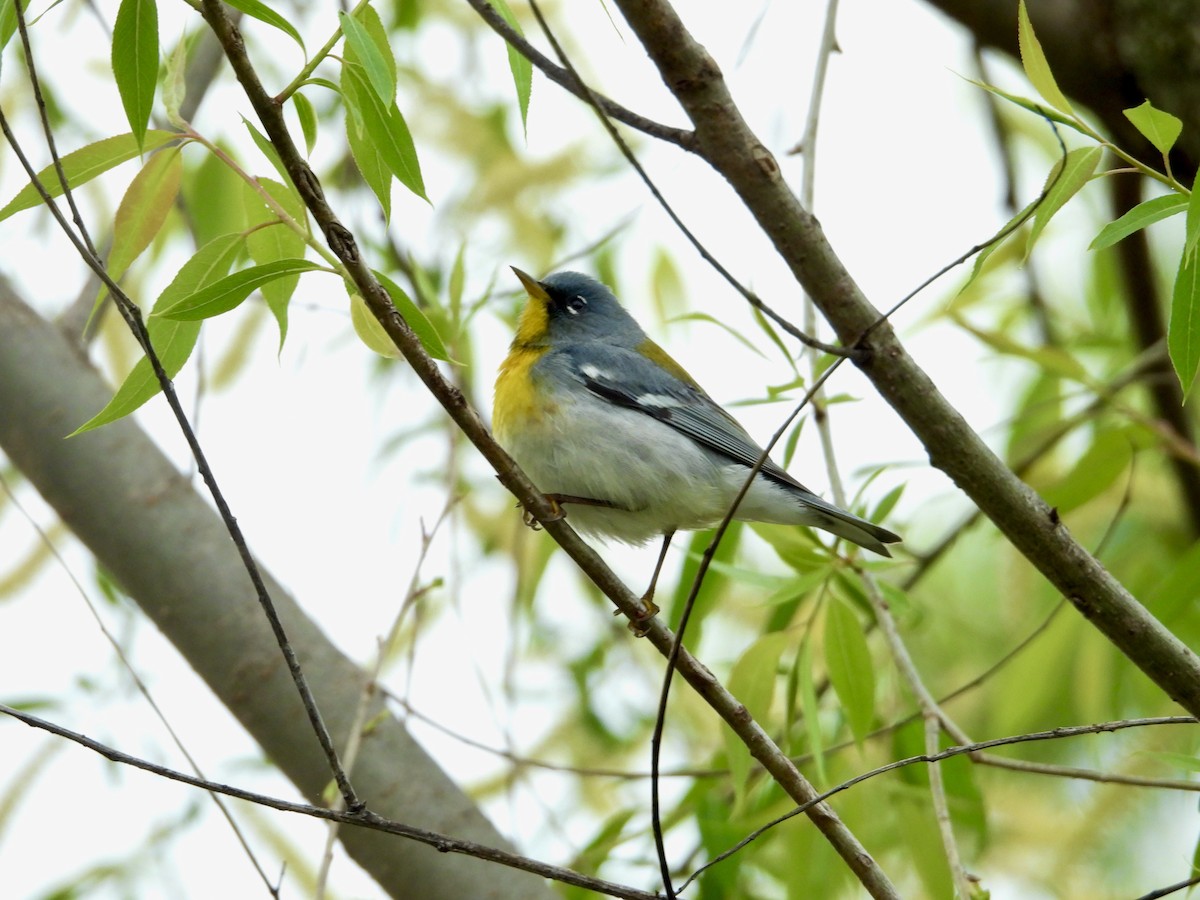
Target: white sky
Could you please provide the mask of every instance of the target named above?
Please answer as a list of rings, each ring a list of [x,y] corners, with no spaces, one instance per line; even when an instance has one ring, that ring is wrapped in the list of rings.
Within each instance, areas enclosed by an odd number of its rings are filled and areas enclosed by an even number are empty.
[[[413,489],[409,469],[432,469],[427,456],[438,444],[418,442],[381,464],[375,448],[394,431],[409,403],[432,404],[396,382],[382,394],[368,384],[369,354],[350,336],[335,283],[320,274],[301,283],[287,348],[276,361],[273,335],[265,330],[237,390],[211,396],[203,406],[201,433],[219,479],[257,554],[347,653],[365,662],[391,621],[398,597],[380,596],[379,585],[406,583],[420,515],[429,523],[440,513],[441,491],[436,483]],[[993,232],[1007,217],[977,91],[954,73],[969,73],[968,44],[922,3],[843,2],[838,55],[831,65],[819,148],[816,210],[836,250],[876,306],[887,307],[935,270]],[[181,874],[170,895],[205,898],[217,887],[241,897],[259,890],[249,866],[196,792],[108,766],[101,759],[10,723],[0,723],[0,771],[11,774],[50,745],[59,753],[7,829],[0,822],[0,869],[5,897],[31,897],[88,864],[133,853],[139,834],[176,814],[186,799],[201,804],[207,824],[174,843],[169,861]],[[49,717],[126,750],[181,765],[137,698],[93,708],[77,683],[84,675],[112,683],[111,653],[62,570],[51,565],[30,590],[0,607],[0,699],[68,697]],[[718,4],[678,3],[693,32],[724,68],[744,113],[798,185],[800,161],[781,155],[802,133],[823,5],[810,3]],[[461,666],[461,634],[495,635],[512,626],[494,585],[511,577],[492,563],[463,583],[463,608],[421,642],[414,702],[452,728],[499,745],[507,729],[537,731],[536,709],[498,713],[481,688],[504,663],[502,641],[479,641],[474,670]],[[676,209],[727,267],[783,312],[798,309],[796,287],[723,182],[676,149],[640,140],[640,157]],[[569,215],[576,245],[587,245],[632,211],[638,215],[621,248],[624,285],[644,285],[653,249],[666,246],[686,275],[689,305],[755,333],[742,302],[688,248],[632,176],[573,193]],[[218,777],[293,796],[283,780],[245,764],[258,750],[157,632],[143,624],[129,649],[192,752]],[[850,366],[844,366],[831,387],[866,399],[836,408],[833,432],[850,491],[861,466],[883,462],[916,463],[890,472],[871,488],[875,498],[909,480],[902,521],[933,499],[947,510],[945,481],[927,469],[918,444]],[[653,119],[684,122],[632,35],[610,22],[604,3],[561,3],[554,20],[568,24],[602,90]],[[628,305],[719,401],[736,401],[789,378],[777,355],[759,360],[718,329],[702,324],[654,326],[645,301],[626,296]],[[896,321],[914,355],[977,428],[996,422],[995,370],[979,365],[977,348],[944,329],[911,329],[947,296],[948,284],[915,300]],[[39,26],[44,49],[53,46],[61,101],[103,136],[125,130],[112,84],[89,76],[106,66],[106,52],[92,53],[95,25],[88,13],[66,5]],[[493,255],[490,236],[453,233],[438,216],[437,202],[463,175],[426,153],[422,162],[433,210],[396,188],[393,229],[418,256],[450,258],[461,239],[468,240],[468,297],[477,296],[494,272],[529,261]],[[44,216],[27,213],[0,224],[0,270],[48,313],[69,304],[79,289],[79,270]],[[616,156],[588,111],[536,74],[527,145],[536,157],[586,136],[598,156]],[[415,730],[453,775],[470,781],[496,769],[496,762],[421,728]],[[228,85],[207,100],[197,125],[242,141],[236,113],[251,114],[244,98]],[[457,36],[441,25],[415,53],[420,64],[451,77],[461,62]],[[532,797],[489,808],[500,828],[528,840],[542,814]],[[563,640],[600,628],[589,605],[558,598],[546,616],[560,617]],[[828,487],[814,433],[807,430],[791,471],[819,492]],[[479,64],[489,77],[469,89],[506,99],[512,88],[499,42]],[[29,525],[11,513],[0,520],[0,560],[13,560],[34,543]],[[482,316],[479,367],[493,372],[508,342],[502,325]],[[138,416],[178,460],[182,443],[158,403]],[[347,862],[338,863],[333,881],[343,896],[376,896],[379,891]],[[765,441],[784,407],[754,407],[737,411],[752,433]],[[653,560],[651,550],[614,553],[617,569],[637,584]],[[266,814],[313,853],[320,847],[320,827]],[[541,831],[524,849],[559,862],[569,857],[569,845]],[[0,199],[6,200],[24,183],[10,156],[0,152]],[[161,5],[163,41],[172,43],[188,10],[182,3]],[[249,28],[253,56],[265,41],[285,60],[293,47],[256,25]],[[304,35],[311,48],[323,43],[335,21],[331,3]],[[16,68],[11,45],[4,55],[0,97],[10,111]],[[426,566],[427,576],[444,573],[449,542],[440,541]],[[54,519],[27,488],[19,494],[43,525]],[[68,548],[71,569],[90,587],[86,556]],[[125,169],[105,184],[115,198],[132,173]],[[45,38],[64,19],[75,23],[66,36]],[[168,271],[153,275],[151,297],[170,278]],[[330,129],[321,138],[327,152],[340,136]],[[45,855],[50,834],[57,849],[52,866]],[[420,118],[407,111],[421,148]],[[500,493],[481,473],[478,489]],[[32,123],[24,118],[22,136],[33,141]],[[554,782],[540,786],[553,802]]]

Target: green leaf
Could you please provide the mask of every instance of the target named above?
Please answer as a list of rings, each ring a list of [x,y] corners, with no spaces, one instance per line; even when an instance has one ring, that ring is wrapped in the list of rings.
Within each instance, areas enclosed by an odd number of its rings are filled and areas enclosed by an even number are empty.
[[[527,130],[527,116],[532,84],[532,63],[511,45],[506,42],[509,64],[514,81],[523,128]],[[519,23],[505,0],[492,0],[492,5],[515,31],[523,36],[523,32]]]
[[[1199,169],[1193,183],[1187,210],[1185,230],[1184,257],[1190,257],[1194,254],[1200,239],[1200,171]]]
[[[18,25],[15,0],[0,0],[0,59],[2,59],[2,51],[17,30]],[[22,3],[22,9],[27,7],[28,0]]]
[[[168,120],[175,126],[182,129],[187,127],[187,123],[181,118],[180,109],[186,98],[186,67],[189,41],[184,35],[176,44],[168,58],[164,75],[162,93],[164,105]]]
[[[775,690],[782,653],[795,642],[789,632],[774,632],[761,637],[747,648],[731,669],[728,685],[730,691],[766,731],[772,730],[767,723]],[[745,802],[752,760],[750,753],[742,741],[730,729],[723,729],[733,784],[739,807]]]
[[[1035,101],[1003,90],[997,87],[975,79],[965,78],[968,82],[1006,100],[1011,103],[1028,111],[1070,128],[1094,140],[1081,123]]]
[[[350,294],[350,314],[352,326],[356,334],[367,348],[379,355],[392,359],[400,359],[404,357],[383,327],[371,312],[360,295],[355,292]]]
[[[1142,751],[1143,755],[1159,760],[1174,768],[1187,772],[1195,773],[1200,772],[1200,759],[1193,755],[1167,751]]]
[[[1190,254],[1185,251],[1176,278],[1172,295],[1171,313],[1168,328],[1168,351],[1184,393],[1185,401],[1190,394],[1200,362],[1200,260],[1195,252]]]
[[[1056,212],[1089,181],[1103,153],[1099,147],[1086,147],[1069,151],[1064,158],[1059,159],[1052,168],[1047,179],[1044,198],[1035,211],[1033,223],[1027,239],[1025,252],[1027,256],[1045,227]]]
[[[1020,0],[1018,11],[1018,34],[1020,54],[1024,70],[1031,83],[1038,92],[1051,106],[1068,115],[1074,116],[1074,112],[1068,100],[1058,87],[1040,44],[1034,33],[1026,7],[1025,0]]]
[[[297,90],[291,98],[297,114],[305,141],[306,151],[310,156],[314,149],[318,134],[318,120],[314,109],[307,97]]]
[[[254,188],[243,182],[243,202],[248,230],[246,245],[252,260],[259,265],[304,256],[306,243],[303,236],[287,225]],[[280,334],[279,349],[282,350],[288,327],[288,303],[299,281],[299,274],[293,274],[262,285],[261,292],[278,325]],[[285,184],[261,177],[258,183],[284,210],[293,221],[302,225],[307,222],[307,210],[303,202],[293,190]]]
[[[304,259],[283,259],[275,262],[249,268],[225,277],[181,298],[162,310],[156,309],[152,316],[189,321],[204,319],[232,310],[264,284],[295,274],[316,270],[331,271],[315,263]]]
[[[396,73],[394,59],[389,58],[390,52],[386,55],[372,38],[363,24],[355,18],[343,12],[339,12],[339,21],[347,44],[353,52],[353,57],[362,67],[365,72],[366,78],[380,100],[387,107],[395,101],[396,93]]]
[[[388,293],[393,303],[405,321],[415,334],[428,354],[438,360],[453,362],[438,332],[420,308],[407,294],[404,290],[391,279],[377,270],[372,270],[375,276]]]
[[[1005,252],[1001,258],[1012,253],[1010,238],[1025,226],[1015,226],[1019,222],[1024,222],[1037,201],[1036,199],[1018,212],[989,240],[984,248],[977,254],[970,274],[960,289],[955,299],[955,305],[950,308],[955,309],[968,290],[976,281],[983,272],[985,265],[990,257],[998,251],[1004,248]]]
[[[342,70],[342,92],[355,117],[360,117],[367,137],[374,145],[390,172],[416,195],[428,201],[414,143],[403,117],[396,105],[385,106],[370,86],[360,65],[347,61]]]
[[[155,0],[121,0],[113,28],[111,59],[112,69],[128,122],[140,148],[147,129],[153,102],[159,65],[157,8]]]
[[[107,262],[108,273],[114,280],[119,279],[159,232],[178,195],[183,170],[180,146],[173,146],[152,155],[131,182],[116,212],[113,234],[113,243]]]
[[[257,0],[223,0],[228,5],[241,11],[251,17],[282,31],[291,37],[301,48],[305,49],[304,43],[299,33],[289,21],[281,15]]]
[[[148,152],[157,148],[172,140],[179,139],[179,135],[167,131],[151,130],[145,133],[143,145],[139,147],[138,139],[131,133],[126,133],[89,144],[61,158],[63,169],[72,189],[79,187],[112,168],[137,156],[143,151]],[[41,197],[33,183],[20,190],[0,211],[0,222],[15,213],[41,204]],[[64,191],[52,164],[38,173],[38,178],[52,198],[60,196]]]
[[[796,663],[798,670],[798,684],[809,751],[812,755],[817,772],[817,784],[828,784],[828,779],[825,763],[824,740],[820,719],[820,708],[814,675],[813,642],[805,639]]]
[[[1065,514],[1083,505],[1107,490],[1128,467],[1132,459],[1132,446],[1129,434],[1121,429],[1108,429],[1099,433],[1091,445],[1071,468],[1064,478],[1043,493],[1046,502]]]
[[[461,313],[463,294],[465,282],[465,256],[466,244],[464,240],[460,245],[451,269],[448,280],[448,304],[450,311],[451,321],[457,325],[461,322]]]
[[[1156,108],[1146,99],[1140,106],[1124,110],[1123,113],[1144,137],[1165,156],[1177,140],[1182,130],[1182,120],[1166,112]]]
[[[167,307],[181,298],[225,275],[241,251],[243,234],[228,234],[217,238],[207,244],[185,263],[156,301],[155,309]],[[147,357],[138,361],[108,404],[94,417],[75,431],[73,436],[127,416],[159,392],[160,386]],[[173,378],[182,368],[193,349],[202,323],[171,320],[151,315],[146,323],[151,342],[168,377]]]
[[[860,622],[850,606],[839,598],[833,596],[827,606],[824,635],[825,660],[831,683],[845,711],[851,730],[857,741],[861,743],[869,732],[874,718],[875,680],[870,654]]]
[[[186,168],[182,191],[190,222],[194,228],[197,244],[201,246],[221,235],[243,230],[244,219],[241,201],[244,180],[230,167],[226,159],[206,149],[197,164]],[[229,153],[228,147],[218,143],[217,148]]]
[[[392,172],[376,145],[367,134],[360,114],[347,102],[348,113],[345,117],[346,134],[352,157],[364,180],[379,201],[384,217],[385,222],[390,222]]]
[[[276,149],[267,136],[262,133],[253,122],[243,116],[241,120],[258,148],[272,165],[284,181],[290,183],[290,177]]]
[[[1175,215],[1188,207],[1189,197],[1174,193],[1149,199],[1138,204],[1116,220],[1107,224],[1090,244],[1089,249],[1096,250],[1107,248],[1131,234],[1165,218]]]
[[[1003,331],[983,329],[975,326],[957,313],[949,316],[956,324],[999,353],[1028,360],[1038,366],[1041,370],[1077,381],[1085,381],[1087,376],[1086,368],[1069,352],[1061,347],[1051,346],[1029,347],[1020,343]]]

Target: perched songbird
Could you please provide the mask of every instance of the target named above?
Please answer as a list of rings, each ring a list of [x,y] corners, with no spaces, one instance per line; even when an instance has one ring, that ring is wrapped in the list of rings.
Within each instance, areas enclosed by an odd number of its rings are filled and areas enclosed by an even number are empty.
[[[510,349],[496,380],[493,425],[496,438],[547,497],[562,507],[577,530],[637,545],[659,535],[665,539],[653,579],[644,599],[652,616],[654,583],[674,531],[711,527],[724,517],[763,451],[735,419],[713,400],[681,366],[647,336],[605,285],[579,272],[558,272],[539,281],[513,268],[529,296]],[[816,526],[884,556],[891,556],[885,545],[901,539],[895,534],[826,502],[767,458],[738,507],[736,520]]]

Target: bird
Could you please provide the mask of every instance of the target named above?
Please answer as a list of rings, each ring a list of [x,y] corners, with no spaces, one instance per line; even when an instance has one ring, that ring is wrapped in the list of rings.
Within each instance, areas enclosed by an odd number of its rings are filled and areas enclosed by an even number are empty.
[[[608,287],[589,275],[563,270],[538,280],[513,266],[528,297],[495,383],[492,430],[497,441],[578,532],[638,546],[659,537],[663,543],[649,588],[642,598],[646,620],[659,612],[652,595],[674,532],[708,528],[722,521],[760,458],[761,466],[733,515],[737,520],[817,527],[888,558],[887,545],[902,540],[897,534],[841,509],[812,492],[771,460],[745,429],[639,326]]]

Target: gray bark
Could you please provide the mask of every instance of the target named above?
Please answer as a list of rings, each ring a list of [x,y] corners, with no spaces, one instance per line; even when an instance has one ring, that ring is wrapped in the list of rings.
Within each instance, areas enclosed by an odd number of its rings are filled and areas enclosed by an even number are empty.
[[[63,438],[105,404],[113,392],[71,342],[0,283],[0,447],[168,638],[277,765],[313,804],[332,777],[232,542],[217,515],[134,422],[127,419],[71,439]],[[351,778],[360,797],[379,815],[455,837],[507,849],[508,843],[393,716],[385,716],[365,738]],[[393,897],[512,900],[553,896],[537,876],[377,832],[342,826],[341,837],[348,851]],[[365,678],[359,667],[337,650],[268,572],[265,581],[336,744],[343,747]]]

